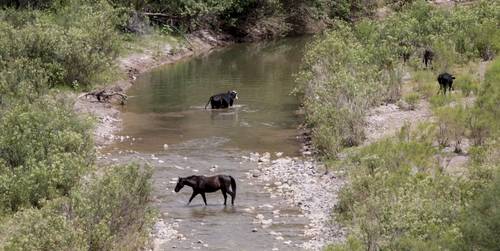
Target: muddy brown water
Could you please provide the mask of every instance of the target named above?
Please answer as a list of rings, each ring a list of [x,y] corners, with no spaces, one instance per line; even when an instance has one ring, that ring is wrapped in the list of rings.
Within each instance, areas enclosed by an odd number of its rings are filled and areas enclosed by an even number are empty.
[[[154,191],[161,216],[167,224],[174,224],[175,229],[186,238],[175,238],[161,246],[161,250],[271,250],[275,248],[282,250],[300,250],[300,244],[307,240],[304,236],[304,228],[308,223],[298,208],[285,202],[282,198],[272,198],[261,183],[247,176],[248,172],[256,167],[257,163],[244,160],[241,156],[248,156],[250,152],[282,152],[289,156],[298,156],[300,145],[296,138],[301,117],[297,115],[298,99],[290,94],[294,86],[294,74],[298,69],[305,45],[311,38],[303,37],[263,43],[240,44],[159,68],[139,77],[136,84],[129,90],[130,101],[123,109],[123,129],[119,135],[123,136],[121,140],[107,149],[103,161],[124,163],[129,162],[148,163],[154,167]],[[201,196],[196,197],[190,205],[186,205],[192,190],[187,186],[177,194],[173,192],[176,177],[192,175],[212,175],[218,173],[229,174],[236,178],[238,186],[235,206],[222,206],[223,198],[220,192],[207,194],[208,206],[203,206]],[[203,109],[210,95],[229,90],[238,90],[239,98],[233,108],[215,111]],[[266,219],[273,219],[273,224],[267,228],[253,222],[257,214],[263,214]],[[283,239],[277,237],[270,232],[280,233]],[[209,171],[213,165],[217,165],[215,172]],[[273,210],[281,210],[279,215],[273,214]]]

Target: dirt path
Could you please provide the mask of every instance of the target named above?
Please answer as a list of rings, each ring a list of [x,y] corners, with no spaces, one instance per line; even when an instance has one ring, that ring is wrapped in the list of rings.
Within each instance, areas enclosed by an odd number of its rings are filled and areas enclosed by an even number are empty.
[[[421,122],[431,119],[432,114],[429,103],[425,100],[421,100],[414,110],[403,110],[395,104],[388,104],[372,108],[366,117],[366,122],[367,124],[365,128],[366,140],[363,145],[367,145],[385,137],[394,135],[397,132],[406,124],[415,125]]]

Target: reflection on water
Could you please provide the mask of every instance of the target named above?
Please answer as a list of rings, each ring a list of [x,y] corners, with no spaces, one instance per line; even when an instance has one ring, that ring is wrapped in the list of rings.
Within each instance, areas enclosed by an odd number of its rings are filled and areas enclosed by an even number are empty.
[[[121,134],[138,139],[131,144],[118,144],[117,147],[146,152],[158,152],[164,144],[174,145],[193,139],[201,139],[214,136],[229,139],[224,143],[223,148],[239,149],[253,151],[280,151],[290,154],[296,154],[298,148],[295,138],[299,119],[295,114],[298,102],[296,97],[289,95],[294,85],[293,73],[297,71],[299,65],[303,47],[309,38],[294,38],[273,42],[237,45],[222,50],[163,67],[139,77],[135,85],[128,93],[131,97],[128,103],[123,109],[124,128]],[[236,105],[229,109],[219,110],[205,110],[204,106],[211,95],[233,89],[238,91],[239,95]]]

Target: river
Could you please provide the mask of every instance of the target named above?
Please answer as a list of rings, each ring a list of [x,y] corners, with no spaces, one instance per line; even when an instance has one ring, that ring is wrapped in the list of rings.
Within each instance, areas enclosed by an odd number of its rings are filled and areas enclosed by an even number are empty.
[[[176,238],[161,245],[160,250],[278,250],[300,250],[303,242],[308,241],[303,232],[308,222],[299,208],[271,194],[262,182],[257,182],[247,174],[260,163],[244,158],[252,152],[270,152],[274,159],[277,152],[283,152],[284,156],[299,157],[300,144],[297,139],[297,128],[302,119],[298,113],[298,99],[290,94],[294,86],[294,74],[298,70],[305,46],[312,38],[303,37],[283,39],[278,41],[235,45],[158,68],[139,77],[133,87],[128,91],[129,103],[122,108],[123,128],[120,140],[105,150],[107,161],[148,163],[155,168],[153,174],[155,202],[163,220],[174,227],[178,234]],[[190,205],[186,205],[192,190],[187,186],[177,194],[173,192],[176,177],[194,175],[211,175],[219,173],[229,174],[236,178],[238,186],[235,206],[223,206],[223,198],[220,192],[207,194],[208,206],[204,206],[200,196],[196,197]],[[204,107],[210,95],[236,89],[240,95],[236,105],[229,109],[213,111]],[[273,220],[271,225],[264,226],[255,223],[258,214]]]

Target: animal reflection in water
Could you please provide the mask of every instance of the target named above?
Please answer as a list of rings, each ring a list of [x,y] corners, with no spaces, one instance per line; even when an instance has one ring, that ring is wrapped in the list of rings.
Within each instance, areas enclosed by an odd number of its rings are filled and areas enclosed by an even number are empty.
[[[234,201],[236,197],[236,184],[235,180],[232,176],[226,175],[206,176],[202,176],[192,175],[194,176],[182,177],[184,178],[179,177],[177,184],[175,188],[175,192],[179,192],[185,185],[193,188],[193,192],[189,200],[188,205],[193,199],[196,195],[201,194],[206,206],[207,204],[205,193],[210,193],[218,191],[220,189],[224,197],[224,205],[226,205],[227,193],[231,194],[231,204],[234,205]]]
[[[236,91],[232,90],[233,91],[227,91],[226,93],[222,93],[214,95],[209,98],[209,100],[205,106],[205,110],[207,108],[208,104],[210,104],[212,109],[216,109],[227,108],[233,106],[233,102],[238,99],[238,94]]]

